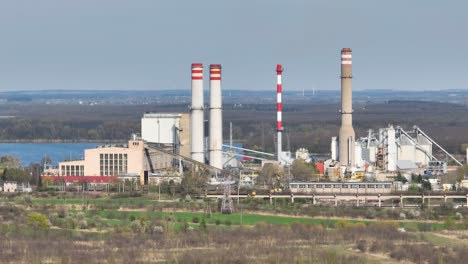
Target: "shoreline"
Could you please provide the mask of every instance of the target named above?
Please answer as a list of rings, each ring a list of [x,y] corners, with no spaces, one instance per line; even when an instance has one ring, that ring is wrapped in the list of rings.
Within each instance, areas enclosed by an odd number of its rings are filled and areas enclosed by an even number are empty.
[[[34,140],[28,139],[14,139],[10,140],[0,140],[0,143],[120,143],[127,142],[127,140],[104,140],[106,139],[100,140],[79,140],[81,139],[73,140],[53,139],[32,139]]]

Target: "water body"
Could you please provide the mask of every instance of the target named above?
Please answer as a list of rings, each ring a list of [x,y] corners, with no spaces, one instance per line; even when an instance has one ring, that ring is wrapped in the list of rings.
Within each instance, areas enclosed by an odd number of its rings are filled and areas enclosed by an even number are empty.
[[[21,162],[22,166],[27,166],[31,163],[36,163],[41,161],[46,156],[51,159],[53,164],[66,160],[75,159],[84,159],[84,150],[87,149],[95,148],[99,145],[103,145],[103,143],[0,143],[0,156],[10,155],[18,158]]]

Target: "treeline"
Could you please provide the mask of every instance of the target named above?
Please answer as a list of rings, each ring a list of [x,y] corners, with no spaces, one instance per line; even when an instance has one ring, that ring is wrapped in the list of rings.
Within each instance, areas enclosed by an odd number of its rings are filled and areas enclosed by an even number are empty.
[[[0,140],[6,141],[19,140],[35,140],[39,139],[50,140],[117,140],[128,139],[131,133],[140,133],[140,128],[139,120],[126,120],[122,122],[116,120],[106,121],[98,121],[94,120],[86,121],[82,120],[78,121],[62,121],[38,120],[24,118],[20,119],[12,119],[0,120]]]
[[[31,140],[43,139],[48,140],[127,140],[131,133],[139,133],[141,116],[146,112],[190,112],[186,104],[155,104],[151,105],[101,105],[93,106],[71,105],[0,105],[0,115],[16,117],[9,119],[0,119],[0,141]],[[413,125],[417,125],[450,153],[463,154],[467,148],[460,148],[461,144],[468,143],[468,116],[465,108],[461,106],[434,102],[396,102],[389,103],[355,102],[354,106],[353,123],[357,138],[367,135],[369,129],[377,130],[390,124],[402,126],[408,132],[412,130]],[[339,111],[340,104],[286,104],[283,113],[283,149],[294,151],[303,146],[313,153],[330,153],[330,140],[332,136],[338,136],[341,119]],[[229,122],[233,124],[233,141],[243,143],[245,147],[271,152],[275,152],[276,140],[276,104],[243,104],[240,108],[226,103],[223,112],[224,139],[229,139]],[[205,113],[205,118],[209,117],[208,109]]]

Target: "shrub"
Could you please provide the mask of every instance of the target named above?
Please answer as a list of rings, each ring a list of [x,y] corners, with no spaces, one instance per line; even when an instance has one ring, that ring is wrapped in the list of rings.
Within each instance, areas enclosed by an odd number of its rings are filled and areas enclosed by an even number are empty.
[[[86,229],[88,226],[88,224],[86,220],[82,219],[77,222],[77,227],[80,229]]]
[[[366,214],[365,218],[366,216],[366,219],[375,219],[376,215],[376,213],[374,209],[371,208],[367,210]]]
[[[365,240],[359,240],[357,243],[356,248],[362,252],[366,252],[367,250],[367,241]]]
[[[427,232],[432,231],[432,224],[430,223],[418,223],[417,226],[419,231],[422,232]]]
[[[221,223],[222,222],[218,219],[216,219],[215,223],[216,225],[220,225]]]
[[[230,220],[225,220],[225,225],[227,226],[231,226],[231,224],[232,224]]]
[[[200,223],[200,228],[206,230],[207,228],[207,226],[204,218],[203,217]]]
[[[49,229],[49,222],[47,218],[43,215],[39,213],[32,213],[30,214],[29,214],[26,221],[28,225],[34,228],[46,230]]]
[[[64,218],[68,217],[69,213],[67,208],[65,207],[60,207],[57,212],[58,216],[58,217],[63,218]]]
[[[195,217],[192,218],[192,222],[195,223],[199,223],[199,218],[195,216]]]

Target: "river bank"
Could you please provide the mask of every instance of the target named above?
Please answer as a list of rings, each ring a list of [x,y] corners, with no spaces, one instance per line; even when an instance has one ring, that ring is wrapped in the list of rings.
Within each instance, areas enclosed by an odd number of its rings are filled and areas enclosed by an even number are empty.
[[[9,140],[5,139],[1,140],[0,138],[0,143],[104,143],[119,143],[126,142],[128,141],[124,139],[120,140],[101,139],[97,140],[81,139],[11,139]]]

